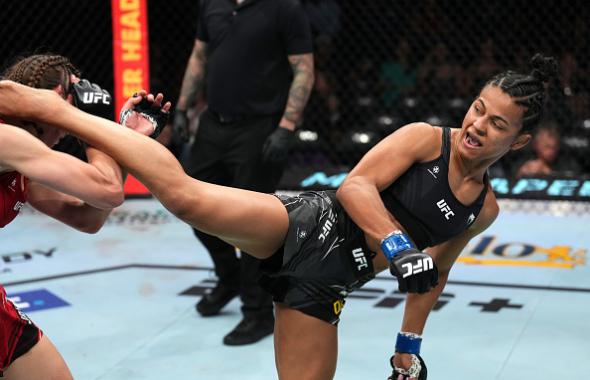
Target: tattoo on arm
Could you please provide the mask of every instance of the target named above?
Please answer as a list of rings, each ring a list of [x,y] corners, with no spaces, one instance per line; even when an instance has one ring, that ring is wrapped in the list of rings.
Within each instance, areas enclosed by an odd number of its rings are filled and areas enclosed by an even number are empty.
[[[290,63],[293,70],[294,76],[290,89],[287,103],[283,118],[296,125],[301,118],[303,111],[308,100],[313,87],[314,79],[314,67],[313,54],[309,53],[310,54],[292,55],[288,57]]]
[[[198,95],[204,87],[206,55],[206,45],[204,42],[196,40],[193,50],[189,59],[183,80],[180,95],[178,100],[177,109],[185,110],[193,105]]]

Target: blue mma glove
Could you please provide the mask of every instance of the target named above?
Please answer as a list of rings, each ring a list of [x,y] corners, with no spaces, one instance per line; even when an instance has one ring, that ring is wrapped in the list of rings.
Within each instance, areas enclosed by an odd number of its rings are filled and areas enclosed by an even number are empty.
[[[438,270],[430,255],[416,249],[408,236],[401,231],[397,230],[386,236],[381,242],[381,248],[383,253],[389,261],[390,271],[398,280],[398,287],[400,292],[421,293],[425,293],[438,284]]]

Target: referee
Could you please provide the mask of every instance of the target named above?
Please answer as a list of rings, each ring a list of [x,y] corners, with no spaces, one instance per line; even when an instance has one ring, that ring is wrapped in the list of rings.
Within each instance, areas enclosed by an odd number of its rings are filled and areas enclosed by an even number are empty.
[[[314,68],[310,27],[302,6],[295,0],[201,0],[198,17],[195,43],[187,65],[173,122],[174,137],[185,142],[189,140],[187,110],[195,105],[197,99],[204,94],[208,107],[200,114],[198,130],[184,166],[187,173],[194,178],[216,184],[263,192],[273,192],[281,176],[294,136],[294,131],[302,115],[314,83]],[[196,309],[203,316],[217,315],[224,306],[237,295],[241,296],[243,320],[222,339],[225,345],[243,345],[253,343],[272,333],[274,324],[272,298],[258,285],[259,263],[255,257],[243,254],[237,257],[234,247],[213,236],[194,230],[195,234],[209,251],[215,266],[218,284],[196,304]]]

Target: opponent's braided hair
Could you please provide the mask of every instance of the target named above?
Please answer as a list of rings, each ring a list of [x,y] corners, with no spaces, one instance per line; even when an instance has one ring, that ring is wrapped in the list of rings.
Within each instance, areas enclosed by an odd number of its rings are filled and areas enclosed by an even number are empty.
[[[66,92],[68,91],[69,78],[71,74],[80,76],[79,70],[71,63],[69,59],[61,55],[43,54],[38,54],[29,56],[24,58],[20,58],[3,73],[2,78],[14,81],[35,88],[52,89],[61,84]]]
[[[515,103],[525,108],[525,111],[523,116],[521,132],[529,132],[539,123],[542,118],[545,104],[546,92],[544,84],[556,77],[558,68],[556,60],[552,57],[547,57],[540,54],[535,54],[529,63],[533,70],[528,74],[523,74],[512,71],[507,71],[499,74],[491,78],[486,84],[498,87],[512,98]]]

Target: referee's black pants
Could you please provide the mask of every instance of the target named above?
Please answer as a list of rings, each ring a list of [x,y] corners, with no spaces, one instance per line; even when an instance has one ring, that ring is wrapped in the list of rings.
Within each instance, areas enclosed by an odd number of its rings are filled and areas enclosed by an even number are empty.
[[[187,160],[184,164],[186,172],[193,178],[220,185],[268,193],[274,192],[282,174],[283,166],[271,165],[262,162],[261,151],[266,138],[277,126],[281,116],[254,116],[228,122],[211,110],[207,110],[201,115],[199,126]],[[272,312],[272,297],[258,285],[260,275],[259,260],[243,252],[238,260],[234,247],[211,235],[195,230],[195,234],[209,251],[215,266],[215,272],[220,282],[226,285],[237,287],[243,304],[242,309],[244,316],[262,316]],[[224,207],[233,207],[230,203]]]

